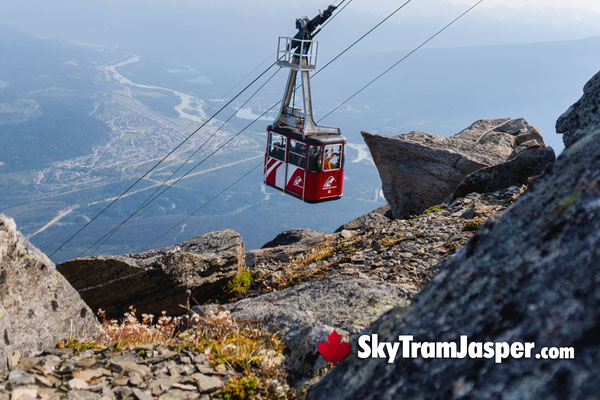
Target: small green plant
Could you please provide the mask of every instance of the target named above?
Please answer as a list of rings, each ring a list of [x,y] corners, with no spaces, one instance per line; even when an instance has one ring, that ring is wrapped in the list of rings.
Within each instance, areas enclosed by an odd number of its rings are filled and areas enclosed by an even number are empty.
[[[480,218],[476,218],[466,222],[463,226],[462,229],[463,232],[472,231],[476,231],[485,221]]]
[[[220,393],[220,397],[226,400],[242,400],[254,398],[259,383],[257,378],[253,376],[249,376],[247,377],[230,379],[228,383],[221,389]]]
[[[81,342],[77,339],[71,339],[69,340],[63,340],[58,343],[58,348],[67,348],[74,349],[76,353],[88,350],[93,350],[102,349],[102,346],[97,343],[91,342]]]
[[[227,284],[225,289],[228,293],[237,295],[245,293],[250,287],[254,279],[252,273],[246,270],[240,270]]]
[[[440,205],[436,205],[427,209],[422,213],[424,214],[428,214],[438,212],[442,210],[442,206]]]

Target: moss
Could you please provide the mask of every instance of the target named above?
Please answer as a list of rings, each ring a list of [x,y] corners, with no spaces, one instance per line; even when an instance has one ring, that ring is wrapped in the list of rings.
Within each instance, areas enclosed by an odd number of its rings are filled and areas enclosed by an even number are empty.
[[[254,279],[254,278],[251,272],[246,270],[242,270],[237,273],[226,285],[225,289],[228,293],[237,295],[245,293],[250,287]]]
[[[428,214],[438,212],[442,210],[442,206],[440,205],[436,205],[427,209],[422,213],[424,214]]]
[[[447,245],[448,251],[450,254],[455,253],[459,246],[459,243],[457,242],[452,242]]]
[[[463,232],[471,231],[475,231],[485,222],[484,220],[479,218],[475,218],[466,222],[463,226],[462,229]]]
[[[77,339],[72,339],[68,340],[63,340],[58,343],[57,347],[62,349],[66,348],[73,349],[77,352],[85,351],[90,350],[102,349],[102,347],[99,343],[91,342],[81,342]]]
[[[219,396],[227,400],[242,400],[254,398],[259,383],[257,378],[250,375],[249,377],[230,379],[228,383],[219,391]]]

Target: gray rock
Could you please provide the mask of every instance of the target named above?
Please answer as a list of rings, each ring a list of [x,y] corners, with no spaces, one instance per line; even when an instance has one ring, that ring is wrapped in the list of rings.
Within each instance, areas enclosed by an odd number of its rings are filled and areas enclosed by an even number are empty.
[[[389,204],[386,204],[343,225],[338,228],[335,232],[341,232],[344,230],[360,230],[376,228],[387,225],[392,218],[392,215]]]
[[[32,384],[35,382],[34,377],[18,369],[14,369],[9,373],[8,378],[8,380],[16,385],[23,385]]]
[[[443,202],[466,176],[478,170],[502,163],[516,156],[526,149],[545,147],[542,137],[536,129],[521,118],[517,119],[504,118],[492,120],[480,120],[452,137],[447,137],[419,132],[411,132],[407,134],[389,137],[367,132],[362,132],[363,137],[369,148],[380,174],[384,195],[391,208],[392,214],[397,219],[419,214],[429,207]]]
[[[202,393],[212,392],[218,389],[223,386],[223,381],[216,377],[202,374],[198,376],[197,383],[198,390]]]
[[[300,240],[290,244],[281,244],[274,247],[264,247],[260,249],[251,250],[246,253],[245,260],[246,267],[253,270],[259,269],[264,270],[263,265],[267,265],[267,269],[270,267],[277,267],[277,264],[287,262],[300,255],[308,253],[313,249],[333,241],[337,240],[337,235],[311,231],[315,234],[308,234]],[[286,231],[279,235],[286,235]]]
[[[244,244],[239,234],[230,229],[205,234],[165,249],[117,256],[105,256],[75,259],[59,264],[58,269],[79,292],[84,300],[95,310],[102,308],[111,317],[121,317],[133,305],[139,313],[151,313],[158,316],[164,310],[169,315],[181,315],[188,311],[179,305],[186,305],[188,300],[202,302],[223,294],[223,287],[244,265]]]
[[[26,356],[38,354],[44,350],[55,346],[60,339],[68,338],[76,334],[81,337],[95,336],[99,333],[98,324],[90,308],[84,303],[79,295],[56,269],[55,265],[40,251],[32,245],[16,229],[16,225],[12,219],[0,214],[0,342],[0,370],[7,367],[7,357],[18,351]]]
[[[457,341],[460,335],[467,335],[470,341],[536,342],[534,357],[527,359],[506,359],[500,364],[484,359],[401,359],[390,365],[384,360],[359,360],[354,354],[338,366],[310,391],[307,398],[366,399],[416,398],[439,399],[533,399],[596,398],[600,390],[600,299],[598,288],[600,279],[600,132],[589,132],[573,143],[559,156],[553,168],[500,217],[485,224],[464,248],[440,266],[441,271],[417,297],[408,309],[396,308],[383,316],[364,333],[379,333],[380,341],[395,341],[399,335],[413,335],[416,341]],[[548,360],[534,358],[543,346],[565,346],[574,348],[574,359]]]
[[[562,115],[558,119],[556,125],[556,131],[563,134],[563,142],[567,148],[583,136],[600,130],[600,71],[585,84],[583,91],[584,95]]]
[[[527,184],[530,177],[538,176],[542,174],[550,168],[555,159],[555,155],[552,147],[538,147],[525,150],[510,160],[500,164],[479,170],[468,175],[458,186],[453,193],[452,198],[463,197],[472,192],[486,193],[504,189],[516,184]]]
[[[315,231],[311,229],[304,228],[298,229],[289,230],[279,233],[275,238],[270,241],[266,243],[261,247],[262,249],[294,244],[299,242],[304,239],[309,238],[320,237],[324,234],[321,232]]]
[[[294,378],[314,376],[325,364],[317,352],[316,339],[326,341],[333,328],[351,333],[358,332],[394,306],[404,307],[409,303],[408,294],[396,285],[363,278],[349,277],[332,277],[312,281],[296,286],[221,306],[230,311],[233,319],[260,322],[266,330],[277,332],[293,352],[287,358],[288,369]],[[203,315],[205,306],[198,306],[193,309]]]

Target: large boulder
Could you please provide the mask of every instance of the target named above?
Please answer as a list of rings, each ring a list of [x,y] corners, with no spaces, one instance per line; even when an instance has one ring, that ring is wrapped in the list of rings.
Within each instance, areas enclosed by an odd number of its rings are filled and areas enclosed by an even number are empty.
[[[305,378],[310,378],[327,368],[326,362],[317,352],[318,347],[317,343],[327,341],[327,336],[335,329],[339,332],[350,334],[359,332],[387,311],[395,306],[406,307],[412,294],[405,291],[398,285],[372,280],[365,277],[337,276],[310,281],[303,284],[218,307],[230,311],[233,319],[258,322],[267,330],[278,333],[292,352],[287,358],[287,367],[293,379],[298,382]],[[193,309],[201,315],[211,311],[216,311],[216,306],[198,306]]]
[[[7,358],[18,352],[24,355],[33,356],[49,348],[55,347],[60,339],[68,339],[75,335],[82,338],[99,335],[98,323],[91,310],[83,301],[77,292],[57,270],[54,264],[39,250],[28,242],[26,238],[18,232],[12,219],[0,214],[0,332],[2,344],[0,348],[0,370],[7,367]]]
[[[556,131],[563,134],[563,142],[567,148],[581,137],[591,132],[600,130],[600,70],[584,86],[584,95],[574,104],[557,120],[556,127]]]
[[[419,214],[429,207],[443,202],[468,175],[480,169],[500,164],[515,158],[524,152],[532,149],[545,147],[544,140],[535,127],[531,126],[523,119],[503,118],[505,119],[481,120],[455,135],[448,137],[414,131],[407,134],[390,137],[362,131],[363,137],[369,148],[380,174],[384,195],[395,218],[405,218],[411,215]],[[508,186],[518,183],[516,179],[506,179],[512,181]]]
[[[158,316],[164,310],[170,315],[180,315],[187,312],[185,308],[189,303],[202,302],[224,295],[224,289],[230,279],[236,275],[244,266],[244,244],[239,234],[231,230],[223,230],[202,235],[165,249],[125,255],[92,257],[75,259],[59,264],[58,269],[79,292],[88,305],[95,310],[101,307],[109,317],[121,317],[133,305],[139,313],[151,313]]]
[[[357,359],[356,350],[308,393],[308,399],[390,399],[395,398],[460,399],[505,399],[520,398],[535,399],[594,398],[600,393],[600,297],[598,289],[600,280],[600,131],[591,130],[582,135],[559,156],[551,171],[543,177],[502,216],[485,224],[464,248],[440,266],[441,271],[417,297],[408,309],[396,308],[382,317],[364,333],[379,333],[379,341],[398,341],[398,335],[413,335],[415,341],[434,341],[457,342],[460,335],[467,335],[469,341],[492,342],[535,342],[532,358],[508,358],[497,364],[493,359],[449,359],[399,358],[392,365],[381,359]],[[546,346],[574,348],[574,359],[538,359],[534,356]],[[597,119],[599,110],[595,109],[586,119]]]

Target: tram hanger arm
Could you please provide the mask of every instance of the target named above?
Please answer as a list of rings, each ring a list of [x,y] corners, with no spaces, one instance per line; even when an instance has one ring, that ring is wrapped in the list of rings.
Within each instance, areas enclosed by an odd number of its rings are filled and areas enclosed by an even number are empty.
[[[337,6],[330,5],[325,11],[321,12],[311,20],[306,17],[298,18],[296,21],[296,28],[298,29],[298,33],[294,37],[294,39],[303,40],[310,40],[317,33],[314,33],[315,29],[320,25],[321,25],[330,18]],[[295,47],[299,46],[299,42],[295,42],[297,43]]]

